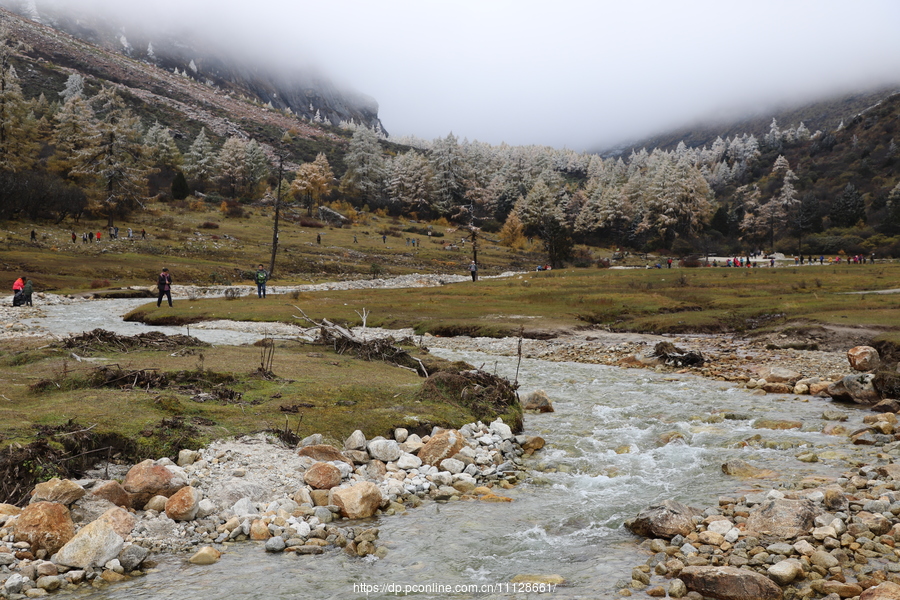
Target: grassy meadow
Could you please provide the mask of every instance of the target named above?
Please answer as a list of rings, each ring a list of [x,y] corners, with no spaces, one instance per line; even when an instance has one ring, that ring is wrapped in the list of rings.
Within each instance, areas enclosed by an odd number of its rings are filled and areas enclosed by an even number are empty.
[[[180,302],[172,309],[146,305],[134,310],[128,318],[151,323],[184,323],[223,318],[241,320],[296,322],[296,305],[314,319],[326,318],[351,325],[360,325],[362,308],[369,311],[367,326],[394,328],[413,327],[418,334],[503,336],[517,334],[522,327],[526,336],[541,337],[561,328],[597,326],[618,331],[664,333],[742,332],[771,329],[795,322],[881,328],[888,337],[900,324],[900,294],[850,294],[846,293],[900,287],[900,264],[885,263],[872,265],[835,265],[769,268],[575,269],[525,273],[509,278],[450,284],[437,288],[357,290],[271,296],[263,302],[254,297]]]

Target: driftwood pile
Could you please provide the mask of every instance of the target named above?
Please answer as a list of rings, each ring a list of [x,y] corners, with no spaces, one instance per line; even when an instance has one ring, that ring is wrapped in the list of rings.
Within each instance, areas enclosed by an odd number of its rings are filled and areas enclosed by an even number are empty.
[[[654,348],[653,356],[662,359],[666,365],[678,367],[702,366],[706,361],[701,352],[687,351],[677,347],[670,342],[658,342]]]
[[[210,345],[194,337],[180,334],[169,335],[159,332],[149,332],[131,336],[123,336],[100,328],[68,337],[60,342],[61,347],[72,350],[78,350],[83,352],[100,351],[110,351],[127,352],[137,350],[154,349],[170,351],[189,346],[205,347]]]
[[[309,318],[299,307],[293,306],[303,315],[294,317],[304,320],[314,325],[317,330],[316,343],[332,346],[337,354],[348,354],[367,361],[378,360],[414,371],[424,377],[428,377],[428,372],[420,360],[412,356],[397,344],[406,343],[413,343],[411,338],[396,340],[390,336],[381,338],[365,339],[357,337],[348,329],[324,319],[320,322]]]

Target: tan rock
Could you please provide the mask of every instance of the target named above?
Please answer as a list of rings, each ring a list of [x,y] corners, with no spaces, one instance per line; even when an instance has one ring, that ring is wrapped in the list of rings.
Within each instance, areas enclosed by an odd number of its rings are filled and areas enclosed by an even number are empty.
[[[53,478],[47,481],[37,484],[32,492],[31,503],[42,501],[57,502],[66,505],[71,505],[85,495],[86,491],[79,485],[68,479]]]
[[[534,410],[543,413],[554,412],[554,409],[549,398],[544,390],[538,390],[528,395],[522,402],[522,405],[525,410]]]
[[[692,517],[701,515],[701,511],[672,500],[665,500],[660,503],[652,505],[638,514],[636,518],[625,522],[625,526],[634,533],[645,537],[670,539],[678,534],[686,536],[694,531]]]
[[[153,510],[161,513],[165,511],[165,506],[168,500],[169,499],[165,496],[158,495],[151,498],[144,506],[144,510]]]
[[[56,563],[70,567],[85,568],[102,566],[117,556],[122,549],[124,544],[122,536],[118,535],[111,524],[104,520],[97,520],[85,526],[64,546],[58,552],[55,559]]]
[[[512,502],[515,500],[512,498],[498,495],[493,493],[478,496],[478,500],[485,502],[498,503],[505,503]]]
[[[778,499],[780,500],[769,500],[750,513],[746,523],[747,530],[771,534],[786,539],[804,535],[810,532],[814,523],[814,519],[819,512],[813,502],[807,500]]]
[[[127,579],[127,576],[107,569],[102,572],[100,576],[101,578],[110,583],[115,583],[123,581]]]
[[[106,481],[94,486],[91,491],[91,495],[105,499],[117,505],[127,509],[131,507],[131,499],[130,495],[122,486],[118,481],[113,480],[111,481]]]
[[[758,379],[763,379],[768,383],[786,383],[792,385],[803,377],[799,372],[781,367],[773,366],[762,366],[751,370]]]
[[[170,470],[163,466],[155,464],[154,461],[148,459],[134,466],[130,469],[123,482],[123,488],[132,495],[132,502],[134,507],[142,507],[154,496],[160,495],[168,498],[188,483],[182,478],[177,476]]]
[[[251,523],[250,532],[250,540],[268,540],[271,536],[266,522],[260,519],[256,519]]]
[[[166,501],[165,508],[166,515],[171,519],[177,521],[190,521],[196,518],[199,508],[199,504],[202,496],[199,490],[190,486],[182,488],[175,493]]]
[[[522,448],[526,456],[527,455],[531,455],[535,451],[539,450],[543,448],[546,442],[542,437],[538,436],[529,436]]]
[[[801,429],[803,425],[800,421],[766,419],[765,419],[758,419],[753,424],[754,429],[769,429],[778,430]]]
[[[864,591],[860,594],[859,600],[895,600],[900,599],[900,585],[892,582],[883,582],[878,585],[870,588]]]
[[[710,545],[715,546],[719,546],[725,542],[724,536],[716,532],[707,530],[699,533],[698,538],[701,543]]]
[[[16,520],[14,538],[16,542],[23,541],[29,543],[33,552],[43,549],[52,555],[75,536],[75,528],[68,509],[62,503],[38,502],[25,507]]]
[[[740,478],[769,478],[777,476],[777,473],[774,471],[753,466],[745,461],[739,459],[736,459],[725,462],[722,466],[722,470],[725,474]]]
[[[340,507],[342,516],[354,519],[370,517],[375,514],[383,499],[380,489],[373,482],[364,481],[352,485],[331,490],[331,499],[333,504]]]
[[[831,384],[828,382],[821,382],[817,383],[811,383],[809,386],[809,394],[813,396],[822,397],[827,397],[829,396],[827,392],[828,388]]]
[[[459,431],[451,429],[449,430],[444,430],[434,435],[418,452],[418,457],[426,464],[433,466],[439,465],[442,460],[452,457],[462,449],[465,443],[463,436]]]
[[[687,566],[681,572],[679,577],[690,591],[697,592],[705,596],[726,600],[782,600],[783,596],[781,588],[767,577],[750,570],[724,566]]]
[[[9,504],[4,503],[0,503],[0,515],[19,515],[22,511],[22,509],[16,506]]]
[[[878,351],[874,348],[870,346],[857,346],[848,350],[847,355],[851,368],[858,371],[868,371],[876,369],[880,364],[880,357]]]
[[[342,478],[341,471],[332,464],[325,462],[317,462],[310,467],[304,474],[304,480],[306,484],[316,489],[330,489],[340,485]]]
[[[342,461],[352,465],[352,461],[345,457],[340,450],[333,446],[322,444],[316,444],[300,448],[297,452],[298,456],[307,456],[316,461],[323,462]]]
[[[108,510],[97,519],[109,523],[115,532],[124,539],[132,532],[136,523],[136,519],[134,515],[121,507],[116,507]]]
[[[220,552],[214,548],[209,546],[205,546],[196,552],[189,560],[190,563],[198,565],[208,565],[213,564],[218,561],[221,556]]]
[[[313,506],[326,506],[331,504],[331,494],[330,490],[323,490],[315,489],[310,492],[310,496],[313,502]]]

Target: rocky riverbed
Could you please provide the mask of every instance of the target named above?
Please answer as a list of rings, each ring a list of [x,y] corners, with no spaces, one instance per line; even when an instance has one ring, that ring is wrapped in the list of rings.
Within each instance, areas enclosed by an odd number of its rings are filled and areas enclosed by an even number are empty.
[[[148,460],[128,468],[104,464],[87,479],[76,481],[54,479],[36,486],[29,505],[23,509],[0,504],[0,598],[38,597],[57,590],[74,590],[85,584],[96,587],[136,576],[153,567],[152,553],[190,553],[190,562],[203,565],[216,561],[228,545],[248,540],[263,541],[262,552],[314,555],[336,546],[357,557],[386,557],[387,549],[378,543],[379,530],[366,523],[370,516],[399,514],[426,501],[511,502],[502,492],[527,477],[521,459],[544,446],[540,437],[516,435],[499,419],[491,424],[473,423],[456,430],[436,430],[423,438],[398,428],[391,438],[366,439],[360,430],[353,433],[340,448],[323,443],[321,435],[310,436],[293,449],[265,435],[218,441],[201,450],[182,450],[175,464],[170,459]]]

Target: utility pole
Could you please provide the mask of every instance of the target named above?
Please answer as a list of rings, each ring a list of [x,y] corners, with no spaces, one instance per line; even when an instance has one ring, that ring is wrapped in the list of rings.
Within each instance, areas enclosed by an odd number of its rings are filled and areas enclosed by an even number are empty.
[[[280,205],[282,186],[283,164],[284,157],[283,153],[279,153],[279,173],[277,183],[277,189],[275,205],[274,225],[273,230],[272,251],[269,269],[269,277],[274,276],[275,262],[279,238],[279,227]]]

